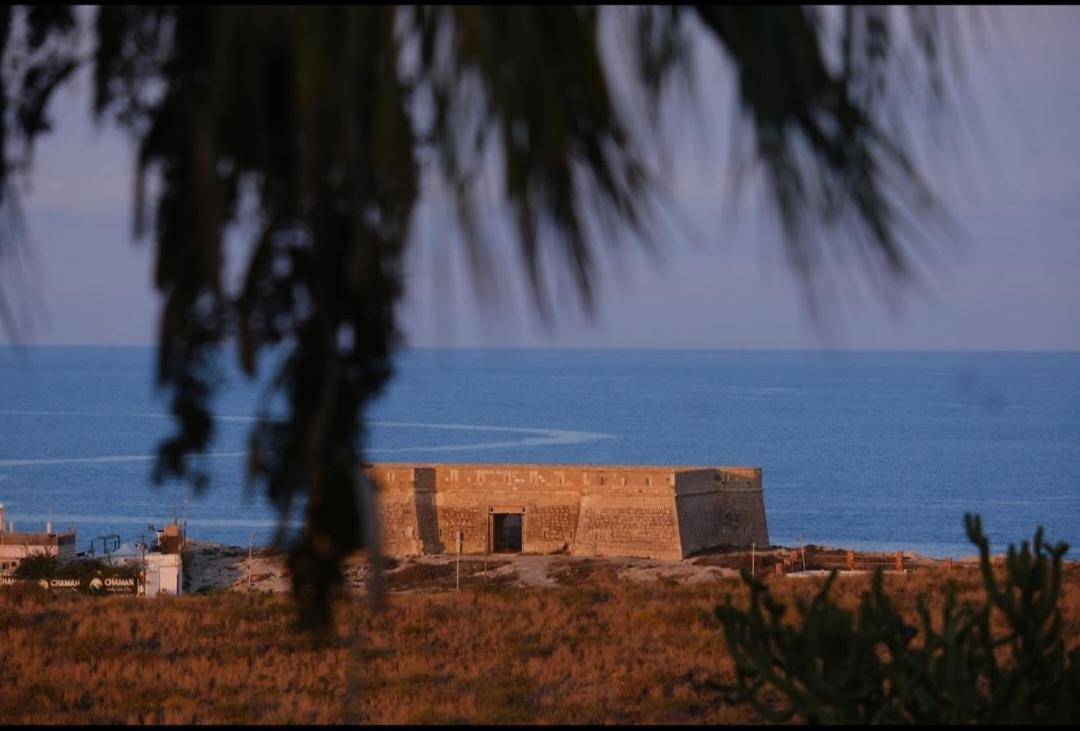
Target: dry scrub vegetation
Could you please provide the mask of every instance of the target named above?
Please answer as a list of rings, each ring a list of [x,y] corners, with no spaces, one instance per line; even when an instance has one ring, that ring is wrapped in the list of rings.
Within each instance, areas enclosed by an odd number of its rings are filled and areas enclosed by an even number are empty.
[[[637,583],[619,580],[597,562],[578,567],[554,588],[469,583],[460,593],[435,587],[426,592],[391,593],[387,610],[374,614],[361,597],[340,606],[335,637],[318,644],[292,630],[294,605],[288,595],[221,593],[152,600],[51,594],[32,585],[0,590],[0,722],[29,723],[323,723],[350,718],[382,723],[449,722],[608,722],[731,723],[757,720],[748,708],[722,705],[704,682],[731,679],[733,668],[714,609],[729,593],[744,607],[748,592],[737,578],[689,586],[670,581]],[[888,594],[913,622],[916,596],[925,596],[933,613],[940,610],[944,572],[928,570],[913,574],[885,576]],[[1080,641],[1080,566],[1065,567],[1062,598],[1063,634],[1073,646]],[[779,599],[810,598],[821,585],[819,578],[768,578]],[[854,607],[871,579],[860,575],[839,578],[832,595],[845,607]],[[950,574],[960,585],[960,598],[981,599],[983,589],[976,569],[959,568]],[[347,639],[353,627],[360,629],[359,652]]]

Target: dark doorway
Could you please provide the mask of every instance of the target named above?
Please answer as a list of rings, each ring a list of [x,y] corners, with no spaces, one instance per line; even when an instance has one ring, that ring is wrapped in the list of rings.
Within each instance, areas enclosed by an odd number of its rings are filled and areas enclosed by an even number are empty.
[[[519,513],[495,513],[492,517],[493,522],[492,533],[493,553],[520,553],[522,549],[522,535],[523,515]]]

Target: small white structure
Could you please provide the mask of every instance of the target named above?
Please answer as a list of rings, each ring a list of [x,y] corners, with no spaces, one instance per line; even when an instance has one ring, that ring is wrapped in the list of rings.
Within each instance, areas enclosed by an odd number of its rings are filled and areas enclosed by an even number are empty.
[[[166,554],[156,553],[146,555],[146,576],[145,595],[149,597],[164,595],[179,596],[182,592],[182,563],[180,554]]]
[[[147,597],[166,596],[176,596],[182,594],[182,560],[178,542],[161,541],[159,536],[159,540],[150,551],[134,544],[125,544],[111,554],[109,560],[114,564],[123,564],[140,567],[145,580],[138,593]],[[175,533],[166,529],[161,534]]]
[[[75,531],[71,530],[61,533],[53,533],[51,521],[43,532],[15,532],[11,523],[5,525],[5,514],[4,505],[0,502],[0,574],[11,574],[22,560],[33,555],[51,555],[63,560],[75,557]]]

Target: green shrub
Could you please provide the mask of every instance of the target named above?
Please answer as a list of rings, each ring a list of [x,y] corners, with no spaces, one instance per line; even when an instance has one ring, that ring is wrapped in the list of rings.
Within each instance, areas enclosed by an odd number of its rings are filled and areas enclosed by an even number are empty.
[[[837,606],[828,596],[836,571],[811,602],[797,601],[798,622],[784,624],[785,605],[775,599],[765,584],[742,572],[751,594],[749,610],[741,611],[728,603],[715,609],[736,666],[736,681],[729,685],[714,684],[728,703],[749,703],[766,720],[783,721],[797,717],[809,722],[916,723],[1016,723],[1031,722],[1076,723],[1080,718],[1080,648],[1067,653],[1061,630],[1060,594],[1062,557],[1069,547],[1064,543],[1046,547],[1039,527],[1031,545],[1009,546],[1001,581],[995,576],[979,516],[965,515],[968,537],[977,545],[985,597],[981,603],[957,602],[955,582],[948,581],[940,621],[934,624],[922,598],[918,602],[919,627],[907,624],[885,594],[880,570],[874,573],[871,589],[862,594],[857,614]]]
[[[85,585],[94,577],[125,578],[138,578],[139,568],[132,565],[112,566],[99,559],[83,559],[61,562],[57,557],[43,554],[35,554],[23,559],[16,568],[14,578],[28,580],[51,579],[74,579]]]
[[[56,577],[60,567],[59,560],[54,556],[43,554],[34,554],[21,560],[15,570],[14,578],[27,580],[34,579],[51,578]]]

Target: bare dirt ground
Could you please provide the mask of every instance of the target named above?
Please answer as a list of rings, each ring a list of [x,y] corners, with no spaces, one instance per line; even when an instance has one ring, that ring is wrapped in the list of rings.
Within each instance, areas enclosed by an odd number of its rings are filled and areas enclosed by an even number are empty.
[[[790,577],[817,575],[831,568],[849,570],[847,551],[808,546],[805,550],[770,547],[753,551],[745,549],[717,550],[677,561],[631,558],[515,554],[465,555],[446,554],[383,558],[383,584],[390,592],[435,591],[482,583],[538,587],[582,584],[598,572],[624,581],[700,584],[738,576],[741,569],[754,569],[755,575],[781,573]],[[290,581],[283,553],[266,548],[249,549],[194,541],[189,541],[184,553],[185,592],[200,593],[223,590],[280,593],[289,591]],[[353,592],[366,593],[371,577],[371,566],[366,556],[354,556],[345,563],[346,587]],[[854,553],[853,573],[864,573],[876,566],[895,571],[894,554]],[[902,565],[906,572],[941,565],[940,561],[905,552]]]

